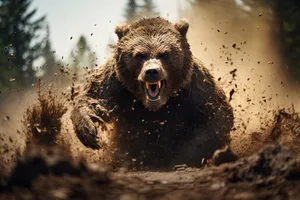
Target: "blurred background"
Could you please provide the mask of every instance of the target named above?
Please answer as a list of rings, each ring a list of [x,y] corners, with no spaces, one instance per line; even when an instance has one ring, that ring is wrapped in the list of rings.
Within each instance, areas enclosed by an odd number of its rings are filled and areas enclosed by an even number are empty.
[[[236,117],[235,130],[232,135],[232,146],[238,148],[243,144],[243,149],[252,144],[247,143],[248,132],[262,132],[267,129],[273,119],[273,111],[280,108],[289,108],[300,109],[300,90],[298,82],[300,78],[300,1],[296,0],[126,0],[112,0],[108,1],[90,0],[86,1],[80,0],[0,0],[0,133],[6,138],[12,137],[17,138],[21,137],[19,133],[22,128],[20,123],[25,109],[34,102],[35,96],[34,87],[38,78],[61,91],[66,91],[80,70],[100,67],[110,53],[108,45],[116,42],[117,38],[114,32],[115,26],[120,23],[127,23],[144,16],[160,16],[168,19],[173,22],[182,18],[190,20],[190,29],[188,33],[188,38],[194,55],[202,60],[215,76],[215,80],[223,87],[234,108]]]

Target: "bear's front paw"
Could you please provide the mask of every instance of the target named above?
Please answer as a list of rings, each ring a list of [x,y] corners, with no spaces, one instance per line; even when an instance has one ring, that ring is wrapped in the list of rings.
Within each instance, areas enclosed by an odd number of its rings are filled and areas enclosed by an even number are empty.
[[[76,133],[77,136],[84,145],[90,148],[95,149],[99,149],[100,147],[99,143],[98,128],[101,127],[102,129],[106,129],[103,119],[93,114],[88,114],[76,113],[79,115],[75,118],[79,118],[74,125],[75,125],[75,129]]]

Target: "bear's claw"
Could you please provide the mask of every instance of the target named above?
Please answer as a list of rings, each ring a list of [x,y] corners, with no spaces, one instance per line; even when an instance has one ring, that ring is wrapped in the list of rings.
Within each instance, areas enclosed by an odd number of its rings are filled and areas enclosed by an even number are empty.
[[[92,111],[90,110],[84,109],[82,108],[78,110],[80,111],[72,114],[72,120],[75,125],[75,131],[77,136],[82,143],[86,146],[93,149],[100,149],[98,131],[98,127],[100,127],[101,126],[103,130],[106,130],[106,127],[104,123],[104,120],[98,116],[92,113]]]

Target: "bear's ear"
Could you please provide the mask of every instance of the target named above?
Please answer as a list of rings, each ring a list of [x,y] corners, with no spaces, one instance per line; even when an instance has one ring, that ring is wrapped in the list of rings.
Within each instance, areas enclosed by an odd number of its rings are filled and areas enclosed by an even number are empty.
[[[182,37],[186,37],[187,32],[189,28],[189,24],[188,20],[184,19],[181,19],[179,22],[175,23],[175,28],[179,31],[182,36]]]
[[[129,30],[129,25],[127,24],[119,24],[121,25],[117,25],[115,29],[115,33],[116,33],[119,39],[120,40],[123,36],[127,34]]]

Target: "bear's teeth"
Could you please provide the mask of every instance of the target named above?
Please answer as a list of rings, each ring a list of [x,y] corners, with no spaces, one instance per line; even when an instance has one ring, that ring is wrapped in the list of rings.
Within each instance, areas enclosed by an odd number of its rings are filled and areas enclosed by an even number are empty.
[[[146,88],[149,89],[149,85],[158,85],[159,89],[161,88],[161,81],[157,81],[159,82],[148,83],[150,82],[145,82]]]

